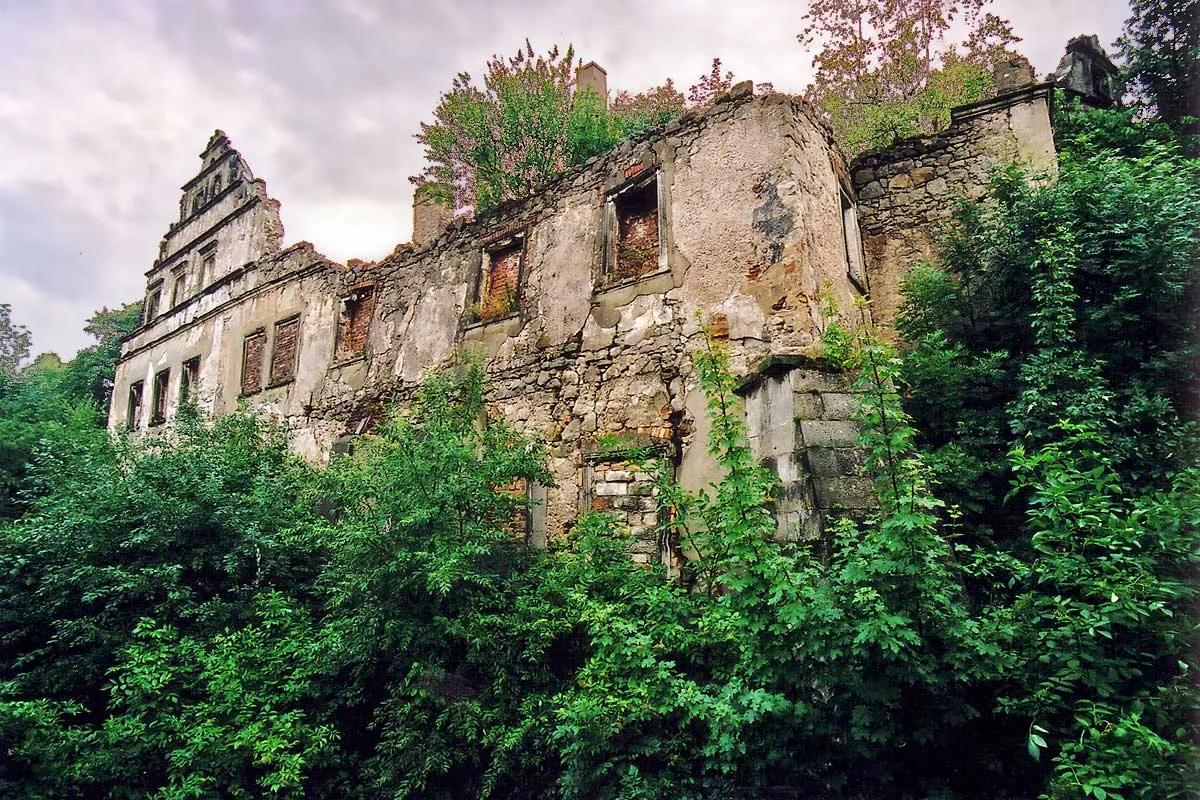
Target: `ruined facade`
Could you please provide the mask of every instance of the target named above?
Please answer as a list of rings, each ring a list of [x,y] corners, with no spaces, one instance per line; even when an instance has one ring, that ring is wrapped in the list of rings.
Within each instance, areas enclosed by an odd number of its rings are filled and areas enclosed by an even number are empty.
[[[826,128],[802,100],[782,95],[757,96],[741,84],[702,115],[690,114],[567,173],[536,195],[458,223],[421,191],[414,200],[414,239],[378,262],[333,263],[304,242],[282,249],[277,205],[220,131],[205,148],[201,173],[185,185],[180,221],[171,227],[149,274],[145,324],[126,341],[117,373],[109,427],[145,432],[169,420],[189,395],[205,413],[226,413],[243,403],[286,424],[295,450],[316,461],[342,450],[376,422],[386,401],[409,398],[424,375],[470,350],[486,358],[492,410],[550,444],[554,485],[525,487],[537,503],[524,532],[533,543],[559,535],[589,508],[619,512],[640,537],[632,557],[642,561],[671,561],[673,544],[647,535],[656,521],[651,484],[628,451],[646,447],[688,487],[702,487],[717,475],[705,447],[708,423],[690,355],[703,345],[703,327],[729,343],[732,365],[743,381],[752,445],[782,476],[777,512],[781,537],[811,536],[829,511],[870,507],[871,493],[860,471],[847,378],[819,359],[827,297],[850,318],[856,300],[870,292],[888,319],[899,277],[916,255],[928,254],[934,231],[956,196],[980,196],[989,165],[1017,157],[1039,168],[1053,166],[1046,87],[1022,86],[988,103],[957,110],[953,127],[942,136],[906,142],[846,165]]]

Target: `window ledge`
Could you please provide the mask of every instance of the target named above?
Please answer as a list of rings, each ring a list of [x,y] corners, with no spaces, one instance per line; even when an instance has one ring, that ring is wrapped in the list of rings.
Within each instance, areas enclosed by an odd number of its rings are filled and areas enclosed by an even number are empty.
[[[468,323],[465,330],[481,329],[493,325],[519,318],[520,314],[520,310],[518,309],[501,316],[494,317],[484,320],[478,320]]]
[[[331,362],[329,369],[335,369],[350,366],[367,360],[365,352],[360,354],[339,360],[335,360],[332,364]]]
[[[612,282],[606,282],[599,285],[593,291],[594,295],[602,294],[609,291],[621,289],[630,286],[665,275],[669,275],[671,271],[670,267],[656,268],[654,271],[645,273],[632,278],[627,278],[620,281]]]
[[[264,389],[269,390],[279,388],[295,382],[295,376],[280,380],[268,384]]]
[[[243,391],[239,394],[239,398],[247,398],[259,394],[263,391],[263,387],[261,387],[249,392]]]

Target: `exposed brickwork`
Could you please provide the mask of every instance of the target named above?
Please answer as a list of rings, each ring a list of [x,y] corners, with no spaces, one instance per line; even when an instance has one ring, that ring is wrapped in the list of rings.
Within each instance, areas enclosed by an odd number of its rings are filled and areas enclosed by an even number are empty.
[[[522,255],[524,247],[523,241],[519,241],[502,249],[496,250],[487,254],[485,274],[481,276],[481,289],[478,313],[479,321],[488,321],[506,316],[517,309],[518,285]]]
[[[368,339],[370,325],[375,303],[375,288],[371,286],[358,289],[344,299],[337,337],[337,356],[339,360],[346,360],[360,356],[364,353]]]
[[[656,458],[643,461],[632,461],[619,457],[608,459],[598,458],[590,463],[590,482],[585,488],[587,510],[615,513],[634,537],[630,552],[633,559],[641,563],[649,563],[662,558],[657,535],[659,520],[656,507],[658,491],[653,481],[654,471],[660,467],[660,460]]]
[[[300,324],[298,317],[276,323],[274,334],[274,341],[270,372],[270,385],[276,385],[293,379],[295,374]]]
[[[616,207],[617,241],[616,263],[611,278],[616,281],[628,280],[655,271],[659,265],[659,250],[660,246],[658,217],[657,184],[651,181],[647,186],[627,192],[617,198]]]
[[[246,337],[243,346],[243,361],[242,366],[241,389],[243,396],[258,392],[262,387],[262,374],[266,343],[266,333],[260,331]]]

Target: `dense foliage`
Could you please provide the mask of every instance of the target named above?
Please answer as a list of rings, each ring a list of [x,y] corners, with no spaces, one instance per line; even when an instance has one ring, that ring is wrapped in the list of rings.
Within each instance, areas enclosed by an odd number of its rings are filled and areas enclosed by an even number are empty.
[[[512,57],[492,56],[480,87],[466,71],[455,77],[450,90],[442,94],[431,123],[422,123],[417,139],[425,148],[426,170],[410,179],[437,201],[449,207],[483,212],[503,202],[528,196],[570,168],[611,150],[621,140],[644,133],[681,115],[687,109],[701,109],[711,105],[733,85],[733,72],[722,72],[720,59],[714,58],[710,70],[690,87],[687,101],[670,80],[643,93],[617,92],[611,104],[590,90],[576,91],[576,72],[579,66],[572,45],[563,50],[554,45],[545,56],[538,55],[529,42]],[[769,82],[760,89],[772,91]]]
[[[1117,44],[1118,52],[1125,62],[1122,72],[1126,88],[1136,107],[1189,137],[1192,155],[1200,153],[1200,2],[1196,0],[1132,0],[1130,5],[1132,13]]]
[[[88,419],[93,426],[104,426],[112,391],[112,380],[123,337],[133,330],[140,318],[141,303],[132,303],[115,310],[101,309],[88,320],[84,330],[96,339],[96,343],[83,349],[65,365],[54,353],[43,353],[30,363],[23,366],[19,363],[29,355],[29,334],[21,326],[9,326],[7,306],[0,306],[0,352],[9,353],[10,366],[0,365],[0,520],[12,519],[20,514],[25,504],[22,493],[27,467],[38,441],[71,419]]]
[[[1010,48],[1018,40],[1007,21],[985,11],[990,0],[881,0],[872,3],[859,0],[813,0],[804,14],[805,27],[798,37],[801,44],[818,49],[813,57],[814,78],[806,93],[832,124],[838,140],[850,155],[889,144],[897,138],[934,132],[948,126],[951,108],[985,98],[994,87],[993,66],[997,60],[1015,55]],[[947,39],[953,27],[960,22],[967,32],[961,43]]]

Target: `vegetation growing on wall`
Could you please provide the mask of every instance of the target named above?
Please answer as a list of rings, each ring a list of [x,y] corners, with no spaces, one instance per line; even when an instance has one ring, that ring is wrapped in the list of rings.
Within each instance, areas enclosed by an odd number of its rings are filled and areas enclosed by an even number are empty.
[[[889,144],[897,138],[931,133],[948,127],[950,108],[983,99],[994,86],[992,67],[998,59],[1014,55],[1010,47],[1018,41],[1008,22],[985,10],[990,0],[968,0],[965,4],[948,0],[886,0],[866,3],[855,0],[815,0],[805,12],[805,27],[797,38],[805,46],[818,48],[813,58],[815,76],[806,93],[833,126],[837,138],[849,156]],[[962,21],[968,34],[961,43],[947,40],[952,24]]]

